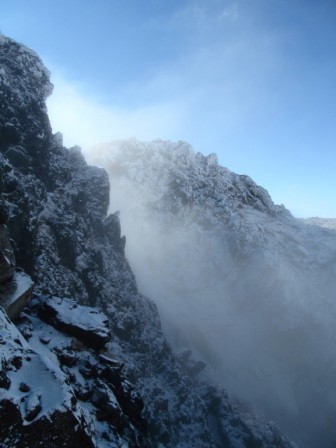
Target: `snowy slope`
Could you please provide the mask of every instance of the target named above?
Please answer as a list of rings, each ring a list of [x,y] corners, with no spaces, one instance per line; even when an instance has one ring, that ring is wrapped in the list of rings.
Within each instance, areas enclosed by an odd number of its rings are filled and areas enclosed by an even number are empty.
[[[325,228],[327,228],[336,230],[336,219],[332,218],[324,218],[312,217],[310,218],[302,219],[302,221],[312,225],[316,225]]]
[[[248,401],[268,417],[273,419],[303,447],[332,447],[336,442],[336,430],[328,418],[336,412],[335,378],[336,360],[334,351],[336,308],[336,236],[334,231],[309,225],[293,218],[285,208],[274,204],[266,190],[257,185],[247,176],[240,176],[219,165],[214,153],[207,157],[195,152],[187,143],[157,141],[145,143],[133,139],[97,145],[86,155],[90,162],[108,169],[111,185],[111,209],[120,211],[121,224],[127,238],[126,252],[141,290],[156,301],[166,333],[176,351],[192,348],[194,358],[203,360],[207,365],[203,374],[228,388],[231,394]]]

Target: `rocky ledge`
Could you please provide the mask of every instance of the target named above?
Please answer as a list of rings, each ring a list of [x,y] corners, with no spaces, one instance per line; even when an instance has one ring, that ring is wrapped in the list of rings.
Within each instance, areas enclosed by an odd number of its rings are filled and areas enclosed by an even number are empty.
[[[104,346],[100,340],[99,347],[103,354],[91,349],[92,344],[90,340],[107,334],[106,317],[96,309],[77,305],[78,320],[70,325],[66,314],[58,313],[57,320],[48,320],[52,325],[46,324],[38,315],[45,315],[44,302],[41,298],[36,298],[31,309],[27,308],[18,321],[17,329],[0,308],[0,339],[2,358],[0,385],[2,396],[0,403],[0,436],[3,448],[22,447],[38,447],[43,440],[43,446],[58,447],[95,447],[98,439],[117,445],[119,439],[127,440],[129,447],[146,446],[140,441],[146,430],[146,420],[142,417],[143,401],[133,389],[123,372],[123,365],[104,350]],[[61,302],[63,312],[73,308],[74,302],[68,299],[56,299]],[[50,300],[50,309],[56,309],[58,304],[55,298]],[[90,324],[87,319],[91,314],[95,319],[95,325]],[[87,329],[83,324],[88,321]]]
[[[102,348],[110,340],[111,336],[108,319],[105,315],[94,308],[86,306],[80,306],[74,300],[55,297],[40,297],[39,300],[38,312],[41,319],[55,328],[68,334],[75,337],[89,347],[98,350]]]

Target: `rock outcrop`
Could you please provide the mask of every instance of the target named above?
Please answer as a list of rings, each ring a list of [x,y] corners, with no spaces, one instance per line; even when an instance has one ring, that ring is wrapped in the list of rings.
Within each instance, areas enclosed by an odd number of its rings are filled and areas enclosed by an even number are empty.
[[[71,446],[83,443],[84,447],[93,447],[91,439],[81,422],[79,411],[75,403],[75,397],[71,389],[67,384],[65,376],[62,371],[50,362],[37,354],[8,319],[2,310],[0,310],[1,330],[1,351],[2,355],[1,368],[1,383],[2,391],[0,405],[0,416],[1,420],[0,431],[1,445],[5,448],[30,446],[31,447],[38,447],[42,441],[44,446]]]
[[[73,336],[73,326],[62,327],[62,332],[44,323],[38,317],[43,306],[43,300],[34,300],[34,305],[28,314],[22,314],[18,322],[19,331],[0,309],[2,362],[0,386],[2,390],[0,405],[0,435],[3,448],[48,446],[91,447],[100,446],[99,440],[117,444],[121,438],[131,446],[146,446],[143,438],[146,428],[146,421],[142,418],[143,402],[141,398],[133,389],[123,374],[123,365],[118,361],[98,353],[90,348],[92,342],[87,338],[91,328],[88,326],[85,340],[89,343],[85,345]],[[77,306],[77,311],[84,317],[88,312],[88,307]],[[63,299],[63,308],[73,306],[67,299]],[[100,333],[104,333],[107,329],[103,320]],[[98,325],[91,332],[94,337],[98,331]],[[79,324],[82,331],[85,317]],[[91,309],[92,313],[97,314],[97,310]],[[57,320],[56,327],[60,326]]]
[[[110,340],[111,336],[107,317],[96,309],[85,306],[80,306],[72,300],[56,297],[40,297],[39,317],[43,320],[62,332],[63,331],[79,340],[89,347],[98,350],[106,345],[106,343]]]
[[[0,204],[0,214],[3,218],[3,222],[0,225],[0,306],[3,307],[9,317],[13,319],[17,318],[21,311],[26,305],[28,300],[31,296],[34,284],[30,277],[20,270],[15,268],[15,255],[10,240],[8,229],[6,224],[7,222],[8,216],[4,202],[1,199]]]

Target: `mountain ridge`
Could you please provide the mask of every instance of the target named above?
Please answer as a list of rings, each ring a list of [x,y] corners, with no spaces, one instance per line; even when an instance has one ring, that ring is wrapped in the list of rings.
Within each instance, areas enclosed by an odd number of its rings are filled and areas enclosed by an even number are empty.
[[[197,380],[197,368],[191,376],[174,355],[161,330],[161,325],[155,304],[139,292],[135,278],[124,252],[125,244],[117,213],[107,214],[109,205],[109,180],[106,171],[88,165],[78,147],[68,149],[63,146],[60,134],[52,134],[45,103],[46,96],[51,93],[49,74],[36,54],[19,43],[0,35],[0,90],[2,101],[0,117],[0,213],[3,229],[0,247],[5,275],[0,287],[11,286],[13,265],[30,275],[35,284],[32,298],[22,310],[15,327],[4,312],[0,312],[2,357],[0,412],[1,417],[0,434],[4,448],[16,448],[44,446],[91,447],[155,447],[180,448],[194,446],[205,448],[226,446],[231,447],[289,448],[295,446],[272,424],[248,419],[232,405],[222,389]],[[75,316],[91,312],[96,316],[99,312],[101,325],[107,322],[113,338],[104,340],[103,354],[86,344],[82,331],[92,331],[85,323],[76,321]],[[98,332],[106,334],[107,329],[102,327]],[[67,317],[73,317],[70,327]]]

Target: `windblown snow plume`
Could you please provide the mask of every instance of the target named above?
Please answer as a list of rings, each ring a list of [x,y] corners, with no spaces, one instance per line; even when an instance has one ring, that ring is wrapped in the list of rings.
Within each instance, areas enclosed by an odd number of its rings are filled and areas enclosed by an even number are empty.
[[[225,386],[233,396],[250,403],[281,426],[301,447],[330,448],[336,443],[336,432],[332,417],[336,411],[336,359],[335,355],[336,283],[336,231],[306,224],[293,218],[285,208],[274,204],[266,190],[258,186],[247,176],[240,176],[218,165],[216,155],[205,156],[194,152],[188,144],[157,141],[143,144],[133,139],[95,146],[87,155],[90,162],[108,169],[111,185],[111,211],[119,210],[122,227],[127,239],[126,252],[136,276],[140,290],[156,301],[168,338],[177,352],[192,348],[193,357],[204,362],[204,373]]]

